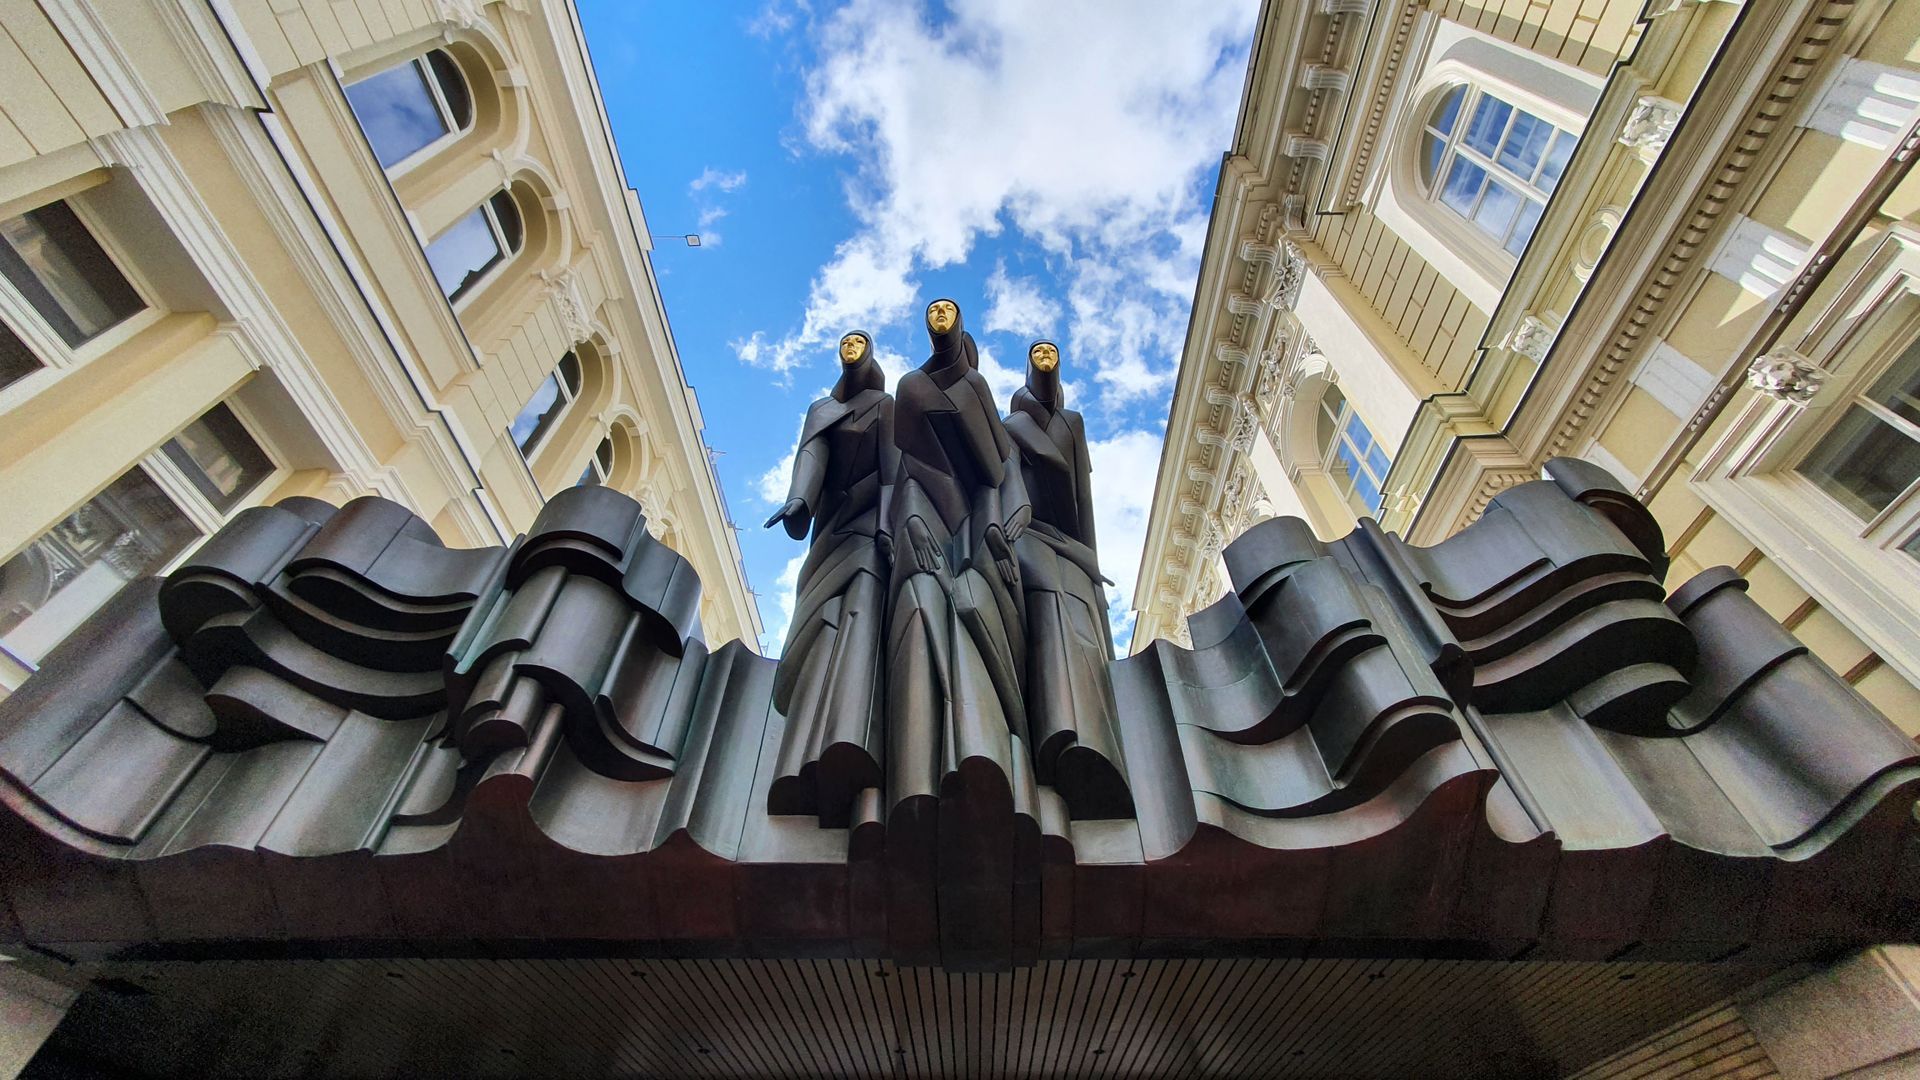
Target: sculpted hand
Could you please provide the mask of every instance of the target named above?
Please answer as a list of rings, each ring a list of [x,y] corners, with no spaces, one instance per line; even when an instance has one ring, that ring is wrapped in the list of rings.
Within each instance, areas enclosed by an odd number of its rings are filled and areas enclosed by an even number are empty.
[[[895,560],[895,549],[891,534],[882,530],[876,534],[875,538],[878,549],[885,563],[889,566],[893,565]]]
[[[764,527],[771,528],[776,524],[784,522],[789,523],[789,532],[792,532],[791,523],[802,520],[806,512],[806,505],[803,499],[795,498],[789,500],[766,521]]]
[[[1032,510],[1030,506],[1021,506],[1005,525],[1005,538],[1009,543],[1018,541],[1030,524],[1032,519]]]
[[[916,568],[923,572],[932,572],[942,567],[944,561],[939,546],[935,541],[925,522],[918,516],[908,517],[906,522],[909,544]]]
[[[984,542],[992,555],[1002,580],[1011,588],[1018,587],[1018,569],[1006,533],[997,525],[988,525],[984,535]]]

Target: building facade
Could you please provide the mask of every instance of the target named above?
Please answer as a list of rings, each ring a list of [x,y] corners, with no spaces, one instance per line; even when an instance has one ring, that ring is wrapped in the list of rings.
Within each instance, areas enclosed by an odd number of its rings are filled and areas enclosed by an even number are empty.
[[[689,559],[705,586],[700,612],[708,640],[758,642],[760,621],[653,273],[646,220],[620,166],[577,18],[570,4],[400,0],[354,4],[170,0],[106,5],[50,0],[0,10],[0,276],[0,612],[0,693],[19,684],[49,650],[131,578],[164,572],[238,511],[298,495],[340,502],[371,493],[405,504],[454,545],[502,544],[529,527],[549,495],[577,483],[608,484],[639,499],[655,535]]]
[[[1760,604],[1910,735],[1920,731],[1920,299],[1912,275],[1920,228],[1920,182],[1909,177],[1920,133],[1920,4],[1907,0],[1655,1],[1321,0],[1265,6],[1232,147],[1223,164],[1137,589],[1136,651],[1160,636],[1184,642],[1185,620],[1229,588],[1219,550],[1252,524],[1278,514],[1304,517],[1323,540],[1346,535],[1363,516],[1426,546],[1473,522],[1493,496],[1567,454],[1602,464],[1651,506],[1667,538],[1673,588],[1709,565],[1735,566]]]

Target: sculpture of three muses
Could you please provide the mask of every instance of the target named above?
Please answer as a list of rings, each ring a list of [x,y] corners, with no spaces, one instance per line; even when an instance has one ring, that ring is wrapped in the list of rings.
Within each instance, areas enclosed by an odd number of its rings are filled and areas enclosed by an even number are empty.
[[[768,808],[774,814],[814,814],[828,827],[911,816],[943,795],[941,784],[969,760],[992,761],[1057,793],[1072,819],[1130,817],[1134,809],[1117,743],[1107,608],[1096,553],[1087,443],[1081,414],[1063,407],[1058,346],[1043,340],[1029,347],[1026,385],[1013,394],[1011,416],[1000,417],[956,303],[942,298],[926,308],[932,355],[889,395],[867,332],[848,332],[839,343],[840,376],[830,395],[812,404],[802,426],[788,499],[766,524],[781,523],[796,540],[812,529],[773,699],[788,721]]]

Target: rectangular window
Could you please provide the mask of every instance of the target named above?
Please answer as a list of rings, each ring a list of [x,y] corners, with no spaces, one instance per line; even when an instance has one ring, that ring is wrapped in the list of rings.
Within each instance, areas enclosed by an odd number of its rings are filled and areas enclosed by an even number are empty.
[[[460,298],[485,273],[509,255],[518,251],[523,238],[522,223],[512,196],[501,190],[451,226],[427,246],[426,256],[438,283],[449,300]]]
[[[345,86],[345,94],[381,166],[388,168],[445,135],[450,129],[418,62],[410,61]]]
[[[1847,404],[1837,423],[1822,436],[1797,469],[1863,521],[1873,519],[1920,481],[1920,343],[1915,343],[1866,391]]]
[[[271,461],[235,415],[226,405],[220,403],[162,446],[163,453],[173,462],[214,508],[223,514],[230,510],[274,468]]]
[[[135,467],[0,567],[0,641],[12,653],[34,664],[131,580],[157,572],[199,537],[199,531],[143,470]]]
[[[69,205],[62,200],[0,222],[0,271],[70,347],[80,345],[145,308],[145,304]]]
[[[524,458],[530,458],[534,450],[549,433],[572,400],[579,395],[581,387],[581,365],[576,355],[569,351],[540,385],[509,426],[510,433]]]

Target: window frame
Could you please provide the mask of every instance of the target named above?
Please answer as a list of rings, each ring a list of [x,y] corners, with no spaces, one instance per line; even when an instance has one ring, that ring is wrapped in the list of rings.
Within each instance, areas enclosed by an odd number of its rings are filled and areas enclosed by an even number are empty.
[[[568,350],[535,387],[534,395],[530,395],[506,427],[507,437],[530,470],[534,462],[547,447],[564,424],[567,415],[585,394],[585,364],[576,350]],[[513,421],[518,419],[549,378],[558,388],[559,403],[552,422],[543,430],[537,428],[530,436],[528,445],[523,448],[513,432]],[[579,387],[569,388],[567,380],[561,377],[561,370],[568,357],[573,357]]]
[[[1526,204],[1540,207],[1528,234],[1528,243],[1551,201],[1553,190],[1542,191],[1534,179],[1525,179],[1499,161],[1500,151],[1521,113],[1547,125],[1552,130],[1534,171],[1535,178],[1543,172],[1551,148],[1564,139],[1576,145],[1580,137],[1523,102],[1516,102],[1482,79],[1456,79],[1444,83],[1418,98],[1419,111],[1410,118],[1415,122],[1413,141],[1415,183],[1431,212],[1452,214],[1516,263],[1520,255],[1507,247]],[[1501,236],[1497,237],[1473,216],[1484,203],[1488,187],[1497,181],[1516,192],[1522,204],[1507,223]],[[1491,156],[1466,143],[1465,133],[1483,100],[1490,97],[1510,110],[1495,140]],[[1462,154],[1485,174],[1471,211],[1463,212],[1443,200],[1452,167]],[[1443,135],[1431,123],[1432,116],[1455,90],[1465,90],[1451,130]],[[1430,137],[1441,140],[1442,152],[1431,182],[1422,176],[1426,139]],[[1564,160],[1554,186],[1566,170]]]
[[[1692,475],[1692,484],[1705,503],[1744,535],[1906,678],[1920,683],[1920,611],[1901,599],[1920,593],[1920,558],[1900,549],[1920,535],[1920,481],[1913,484],[1872,518],[1864,518],[1798,469],[1851,405],[1920,338],[1920,230],[1903,222],[1891,226],[1846,286],[1821,308],[1801,336],[1786,341],[1829,376],[1826,385],[1804,406],[1756,393],[1718,426],[1719,434]]]
[[[475,273],[470,274],[449,294],[441,286],[431,261],[427,257],[429,273],[447,301],[457,313],[470,303],[473,297],[483,292],[494,280],[526,247],[526,215],[514,193],[510,183],[490,193],[473,208],[457,217],[421,248],[424,258],[429,248],[474,212],[479,212],[487,225],[496,247],[496,255]],[[511,247],[507,242],[505,229],[494,206],[494,199],[501,196],[511,201],[519,218],[519,244]]]
[[[474,130],[477,125],[478,110],[472,80],[458,58],[441,43],[353,78],[340,80],[340,91],[370,152],[378,165],[378,153],[366,131],[364,122],[347,94],[348,88],[408,64],[416,68],[427,88],[428,95],[446,131],[390,165],[380,167],[388,177],[396,179],[413,170]],[[467,118],[465,124],[455,124],[451,105],[428,57],[437,51],[445,53],[456,74],[466,85],[468,100]]]
[[[1314,441],[1320,460],[1320,472],[1334,490],[1338,502],[1358,518],[1362,516],[1377,517],[1386,499],[1385,479],[1391,469],[1392,459],[1345,393],[1339,390],[1337,383],[1328,382],[1313,405]],[[1350,475],[1344,486],[1331,468],[1339,458],[1335,448],[1343,442],[1352,449],[1354,460],[1374,485],[1376,496],[1364,515],[1353,505],[1359,482]],[[1367,433],[1369,450],[1377,449],[1387,461],[1387,469],[1376,474],[1369,454],[1361,451],[1350,435],[1350,427],[1356,424]],[[1333,432],[1324,442],[1319,437],[1319,421],[1324,414],[1333,416]],[[1327,394],[1331,392],[1340,395],[1340,409],[1328,409]]]
[[[170,559],[153,570],[155,577],[170,574],[189,559],[220,527],[245,510],[265,503],[293,472],[272,442],[262,437],[260,422],[235,394],[215,401],[193,419],[225,404],[272,467],[225,511],[218,509],[184,470],[168,456],[165,449],[173,435],[116,474],[107,487],[129,472],[139,471],[165,496],[186,523],[199,534]],[[39,667],[0,640],[0,689],[14,690]],[[100,494],[97,490],[78,502],[34,537],[33,543],[53,527]]]
[[[66,372],[92,362],[146,330],[170,313],[157,299],[158,293],[121,241],[84,197],[91,187],[39,203],[23,213],[64,201],[144,306],[139,310],[76,346],[71,346],[12,282],[0,276],[0,318],[41,365],[40,370],[28,374],[0,389],[0,414],[13,409],[57,382]]]

